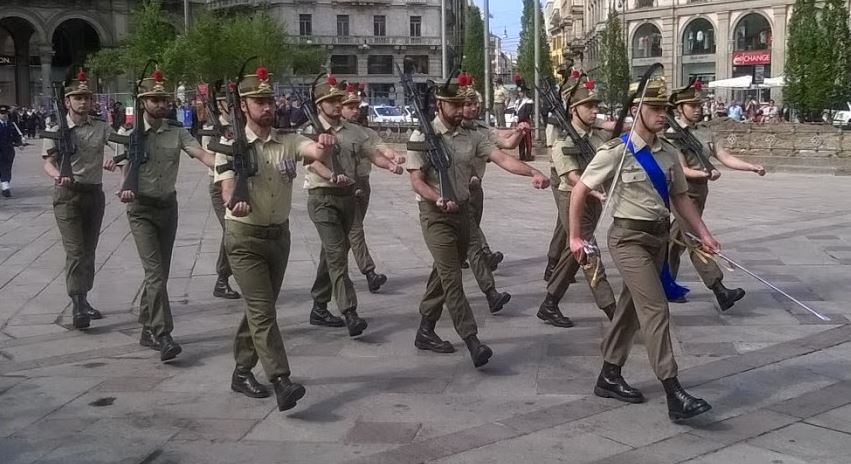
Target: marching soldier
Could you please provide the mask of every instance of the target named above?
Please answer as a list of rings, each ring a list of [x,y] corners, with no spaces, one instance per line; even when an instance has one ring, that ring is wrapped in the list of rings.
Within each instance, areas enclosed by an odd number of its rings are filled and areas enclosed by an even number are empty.
[[[172,253],[178,222],[176,184],[181,150],[209,167],[213,167],[214,155],[202,149],[197,140],[178,122],[165,119],[171,94],[165,87],[165,78],[160,70],[156,69],[151,76],[141,81],[137,97],[142,99],[143,111],[135,116],[142,119],[141,126],[145,133],[145,150],[148,157],[147,161],[139,166],[138,193],[128,190],[121,190],[118,194],[121,201],[127,204],[127,216],[145,274],[142,292],[140,298],[139,321],[142,326],[140,344],[160,352],[160,361],[168,361],[175,358],[183,349],[172,337],[173,322],[167,289]],[[124,159],[118,162],[125,177],[129,174],[128,160]]]
[[[601,259],[584,267],[580,265],[566,246],[548,283],[546,297],[540,307],[536,317],[557,327],[573,327],[573,322],[560,311],[558,305],[568,288],[571,279],[581,267],[586,279],[589,284],[597,306],[611,319],[615,308],[615,300],[612,289],[607,279]],[[552,158],[559,180],[557,199],[557,208],[563,229],[568,231],[571,190],[581,176],[584,162],[580,160],[580,151],[566,132],[561,131],[552,148]],[[594,90],[594,81],[587,80],[583,83],[577,83],[579,87],[568,93],[567,105],[572,117],[570,121],[579,136],[586,138],[595,149],[601,146],[610,138],[608,133],[594,128],[598,107],[599,99]],[[601,190],[594,190],[589,193],[585,206],[585,213],[581,219],[581,233],[583,240],[596,245],[594,231],[600,216],[605,195]],[[562,238],[566,243],[567,237],[566,233]]]
[[[0,105],[0,188],[3,197],[11,197],[10,183],[13,163],[15,158],[15,147],[22,146],[22,136],[15,122],[10,120],[9,112],[10,108],[6,105]]]
[[[465,95],[455,77],[434,90],[437,103],[437,115],[431,123],[435,132],[444,142],[450,158],[448,173],[456,198],[452,199],[443,198],[439,189],[437,167],[432,165],[425,153],[424,136],[419,130],[413,133],[409,142],[406,168],[410,172],[412,187],[417,196],[424,239],[434,259],[434,263],[420,307],[421,323],[415,338],[415,346],[420,349],[441,353],[455,352],[452,344],[441,339],[434,330],[445,304],[450,313],[456,330],[466,344],[475,368],[486,364],[493,353],[489,347],[478,340],[476,322],[463,289],[461,263],[466,255],[470,239],[469,184],[477,158],[492,161],[508,172],[533,178],[533,187],[543,189],[549,185],[548,179],[538,171],[499,150],[483,132],[471,130],[462,126]]]
[[[644,402],[644,396],[640,391],[628,385],[621,375],[621,368],[629,355],[636,332],[641,329],[651,364],[666,393],[669,415],[672,420],[685,419],[708,411],[711,407],[706,401],[689,395],[679,384],[670,333],[670,313],[661,277],[670,235],[670,208],[674,206],[711,252],[721,248],[702,221],[693,202],[687,196],[687,183],[678,159],[677,149],[655,136],[666,126],[666,106],[668,102],[664,80],[652,80],[647,83],[646,96],[639,102],[638,92],[632,92],[634,105],[638,106],[633,132],[603,144],[571,191],[569,220],[570,248],[577,260],[583,262],[587,242],[582,235],[582,222],[590,192],[611,180],[617,184],[611,199],[614,221],[608,235],[609,251],[624,281],[624,286],[611,323],[605,333],[601,344],[604,363],[594,390],[596,395],[633,403]]]
[[[305,387],[289,380],[290,370],[282,338],[276,318],[276,304],[288,262],[290,247],[289,214],[291,209],[293,181],[296,175],[296,165],[302,158],[319,159],[326,156],[334,142],[333,135],[319,135],[317,144],[304,136],[273,129],[276,107],[267,69],[261,67],[253,74],[245,76],[238,86],[241,110],[246,116],[245,136],[257,161],[257,172],[248,181],[248,201],[234,202],[233,194],[237,180],[232,161],[224,154],[216,154],[216,183],[220,185],[226,208],[225,244],[235,278],[244,294],[245,312],[234,341],[235,369],[232,375],[232,390],[253,398],[269,397],[269,390],[257,381],[252,372],[259,359],[268,378],[273,386],[279,410],[290,410],[305,393]]]
[[[372,168],[371,160],[357,159],[356,164],[355,193],[355,216],[349,236],[349,240],[355,260],[361,273],[366,277],[369,291],[375,294],[388,280],[386,275],[375,272],[376,267],[366,244],[363,223],[369,204],[371,193],[369,178]],[[366,145],[370,146],[382,156],[399,165],[404,164],[404,159],[386,145],[377,132],[370,128],[359,125],[361,99],[358,90],[351,84],[347,84],[346,89],[347,96],[343,100],[341,113],[343,120],[353,124],[357,124],[363,133]]]
[[[337,80],[329,75],[325,80],[313,82],[313,92],[319,120],[323,127],[311,129],[322,131],[330,130],[335,136],[339,148],[338,159],[343,173],[331,173],[331,178],[325,177],[333,166],[309,166],[307,176],[308,194],[308,213],[318,232],[322,245],[316,278],[311,291],[314,302],[309,321],[313,325],[332,327],[346,326],[351,337],[361,335],[368,325],[357,313],[357,299],[353,285],[348,274],[349,235],[355,220],[355,185],[341,181],[355,179],[357,175],[357,161],[370,162],[397,174],[402,174],[402,168],[378,153],[362,137],[363,132],[359,127],[341,119],[342,102],[347,96],[345,91],[337,87]],[[327,306],[333,295],[336,300],[338,309],[345,316],[345,321],[329,312]],[[341,174],[336,181],[332,181],[335,174]]]
[[[217,278],[213,292],[214,297],[226,299],[239,299],[241,295],[230,287],[229,280],[232,272],[225,247],[224,221],[225,213],[225,208],[222,196],[221,184],[214,181],[215,173],[214,169],[209,169],[210,182],[209,189],[212,207],[222,228],[222,237],[216,265]],[[227,128],[230,124],[228,117],[228,109],[225,95],[216,96],[216,104],[220,112],[219,121],[222,127]],[[204,134],[201,139],[201,144],[204,149],[213,152],[207,148],[212,137]],[[203,130],[210,131],[215,127],[211,121],[207,121],[203,126]],[[212,118],[216,115],[209,114],[207,118]]]
[[[754,172],[761,176],[766,175],[763,166],[749,163],[736,157],[724,148],[718,149],[713,141],[710,128],[702,124],[697,124],[703,119],[702,106],[704,99],[701,93],[702,84],[696,80],[693,85],[674,91],[671,96],[671,103],[677,108],[679,117],[675,121],[699,141],[703,149],[703,157],[712,156],[730,169]],[[688,195],[694,203],[701,216],[705,208],[709,191],[708,182],[717,180],[721,173],[713,168],[708,172],[702,169],[702,163],[695,153],[685,148],[680,139],[669,136],[668,140],[680,149],[680,161],[688,183]],[[690,259],[706,287],[713,291],[722,312],[728,310],[739,300],[745,296],[745,292],[742,288],[728,289],[722,284],[723,274],[716,261],[701,256],[693,247],[689,252]],[[671,231],[672,236],[669,247],[669,262],[671,273],[676,278],[679,268],[681,255],[686,249],[683,231],[683,222],[676,212]],[[671,134],[674,129],[669,129],[667,134]],[[686,301],[684,296],[678,303]]]
[[[72,319],[74,328],[81,329],[89,327],[90,321],[102,318],[102,314],[88,303],[87,293],[92,290],[95,272],[95,257],[105,206],[105,199],[102,187],[104,149],[113,130],[104,122],[90,117],[92,91],[88,87],[87,75],[81,69],[75,78],[64,81],[64,103],[68,113],[56,116],[66,118],[72,141],[76,149],[70,161],[72,176],[61,176],[59,165],[60,160],[56,136],[59,125],[48,128],[43,144],[44,172],[55,181],[53,197],[54,213],[66,254],[66,290],[72,301]]]

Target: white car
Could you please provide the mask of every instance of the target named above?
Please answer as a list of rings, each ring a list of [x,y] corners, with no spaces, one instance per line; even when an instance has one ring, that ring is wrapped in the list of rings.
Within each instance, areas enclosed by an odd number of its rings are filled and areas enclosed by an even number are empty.
[[[836,127],[843,128],[851,128],[851,103],[846,103],[846,109],[837,111],[833,114],[832,125]]]
[[[383,105],[370,106],[369,121],[376,124],[389,123],[397,124],[410,122],[410,118],[406,111],[399,107]]]

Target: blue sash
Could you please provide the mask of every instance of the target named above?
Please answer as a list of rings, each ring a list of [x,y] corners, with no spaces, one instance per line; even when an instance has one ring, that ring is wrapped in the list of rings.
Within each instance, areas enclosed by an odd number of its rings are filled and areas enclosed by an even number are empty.
[[[625,144],[636,160],[640,164],[647,174],[654,188],[663,200],[666,207],[670,212],[670,199],[666,176],[664,172],[653,157],[650,147],[646,146],[636,153],[634,146],[629,138],[629,134],[624,134],[620,138]],[[660,274],[660,278],[668,300],[673,301],[682,299],[690,291],[688,288],[678,284],[672,276],[668,262],[667,251],[666,246],[666,257]]]

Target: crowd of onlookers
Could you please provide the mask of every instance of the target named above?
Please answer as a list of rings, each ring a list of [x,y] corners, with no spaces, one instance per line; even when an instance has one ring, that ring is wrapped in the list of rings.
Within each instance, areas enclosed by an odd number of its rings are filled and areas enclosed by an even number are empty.
[[[735,121],[744,122],[749,122],[757,124],[776,123],[786,120],[787,111],[784,107],[783,111],[776,105],[774,100],[771,100],[767,103],[760,103],[754,98],[750,98],[743,104],[736,100],[732,100],[728,105],[724,98],[719,96],[704,103],[703,112],[705,120],[710,120],[714,118],[728,118]]]

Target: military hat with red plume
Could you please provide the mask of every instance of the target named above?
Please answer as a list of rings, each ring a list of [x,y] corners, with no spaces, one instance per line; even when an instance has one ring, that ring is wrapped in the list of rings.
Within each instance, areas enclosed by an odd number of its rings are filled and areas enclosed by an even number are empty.
[[[83,68],[77,65],[72,65],[66,73],[66,78],[63,84],[65,96],[78,95],[91,95],[92,93],[88,86],[88,78]]]
[[[167,98],[172,95],[168,92],[167,93],[165,86],[166,80],[163,73],[159,68],[157,64],[149,77],[142,79],[139,85],[139,92],[138,97],[163,97]]]
[[[346,92],[346,96],[343,100],[342,105],[356,104],[360,105],[361,101],[359,94],[358,85],[352,83],[346,82],[344,86],[344,91]]]
[[[672,93],[669,100],[671,104],[676,105],[684,103],[701,103],[706,100],[706,98],[703,93],[703,83],[700,79],[692,78],[688,85],[681,89],[675,90]]]
[[[335,98],[344,99],[348,96],[347,92],[343,89],[339,88],[337,78],[331,74],[320,73],[315,79],[312,84],[312,93],[315,103],[319,103],[326,100]]]
[[[274,97],[274,90],[271,81],[271,75],[266,67],[262,66],[258,66],[253,74],[248,74],[243,76],[239,83],[239,91],[240,97],[267,98]]]
[[[582,80],[575,84],[579,87],[572,93],[568,107],[572,108],[583,104],[592,103],[599,103],[600,99],[594,90],[596,86],[596,82],[584,75]]]

